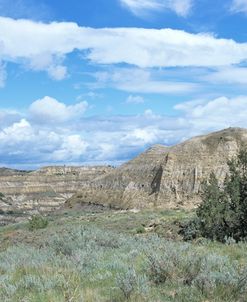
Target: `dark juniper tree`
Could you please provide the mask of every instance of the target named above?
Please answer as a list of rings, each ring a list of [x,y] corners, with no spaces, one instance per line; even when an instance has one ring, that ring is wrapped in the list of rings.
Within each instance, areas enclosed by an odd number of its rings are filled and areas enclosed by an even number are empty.
[[[222,187],[220,187],[217,178],[214,173],[211,173],[209,180],[203,184],[202,197],[202,202],[196,212],[196,219],[188,224],[186,234],[189,234],[188,229],[193,227],[193,234],[199,235],[204,237],[223,242],[230,237],[238,241],[247,238],[247,149],[242,147],[237,156],[228,162],[229,172]]]

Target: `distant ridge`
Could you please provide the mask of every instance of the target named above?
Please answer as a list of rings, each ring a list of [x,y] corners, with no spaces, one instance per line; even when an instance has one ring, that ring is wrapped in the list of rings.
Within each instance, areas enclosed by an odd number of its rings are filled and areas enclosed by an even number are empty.
[[[93,166],[89,167],[85,166],[49,166],[33,171],[24,171],[5,168],[0,168],[0,226],[12,222],[17,222],[32,214],[43,213],[47,213],[55,210],[64,205],[65,201],[69,198],[81,188],[94,179],[99,176],[110,172],[113,168],[106,166]]]

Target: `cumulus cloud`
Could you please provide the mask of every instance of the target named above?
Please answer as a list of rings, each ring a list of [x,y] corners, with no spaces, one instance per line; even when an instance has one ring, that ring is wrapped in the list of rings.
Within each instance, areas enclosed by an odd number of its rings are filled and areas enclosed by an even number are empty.
[[[80,164],[101,164],[105,163],[110,164],[120,163],[133,157],[150,146],[157,143],[168,145],[175,144],[193,136],[233,126],[247,127],[247,96],[242,96],[231,98],[222,96],[214,99],[195,100],[179,104],[174,108],[178,113],[174,116],[167,116],[156,113],[149,109],[145,110],[142,114],[124,116],[120,115],[84,117],[75,119],[65,116],[62,123],[53,124],[54,118],[49,116],[49,111],[42,111],[43,114],[47,114],[48,118],[41,123],[37,123],[30,115],[22,113],[13,117],[13,113],[9,112],[1,113],[7,123],[1,126],[0,133],[0,155],[2,163],[9,165],[15,163],[16,167],[25,165],[31,167],[47,164],[52,164],[56,163],[63,164],[75,163]],[[59,101],[50,103],[56,106],[62,112],[64,108]],[[54,106],[49,109],[54,112]]]
[[[79,134],[72,134],[71,131],[65,129],[59,129],[49,128],[48,125],[42,126],[38,126],[23,118],[21,120],[12,124],[11,126],[3,128],[0,132],[0,147],[1,149],[0,154],[2,163],[16,165],[16,167],[25,165],[31,167],[42,165],[49,163],[79,161],[86,151],[88,145]]]
[[[50,159],[52,160],[59,161],[71,161],[78,159],[83,155],[84,155],[86,151],[89,144],[83,140],[80,136],[80,135],[75,134],[73,135],[69,135],[66,137],[64,137],[63,141],[59,149],[54,151]]]
[[[193,2],[192,0],[120,0],[121,3],[125,6],[134,14],[138,16],[142,16],[149,12],[156,11],[170,10],[175,12],[176,14],[184,17],[188,15],[190,12],[192,8]]]
[[[16,122],[18,122],[21,118],[22,117],[21,114],[13,110],[0,110],[0,130],[11,125]]]
[[[247,12],[247,1],[245,0],[233,0],[231,8],[231,11],[234,12],[238,13],[241,12],[246,14]]]
[[[139,128],[134,129],[128,133],[126,135],[123,140],[130,144],[130,142],[134,145],[140,145],[151,144],[157,142],[157,138],[159,137],[159,129],[158,129],[155,127],[152,126],[148,127],[148,125],[145,129]]]
[[[247,96],[240,96],[232,98],[221,97],[208,101],[204,100],[179,104],[175,106],[175,109],[183,111],[186,117],[193,127],[200,129],[200,131],[206,129],[221,129],[233,126],[247,127],[246,117],[247,115]]]
[[[67,106],[63,103],[60,102],[53,98],[47,96],[43,98],[38,100],[37,100],[30,105],[29,111],[30,117],[36,122],[41,123],[45,122],[46,123],[60,123],[67,122],[71,120],[75,120],[81,117],[84,113],[88,107],[88,103],[84,101],[76,104]]]
[[[210,34],[193,34],[181,30],[165,29],[121,28],[102,28],[96,29],[92,28],[80,27],[76,23],[68,22],[56,22],[48,23],[36,22],[22,19],[16,20],[4,17],[0,17],[0,59],[4,62],[12,62],[24,65],[33,70],[44,70],[52,77],[58,80],[63,79],[67,74],[66,66],[64,66],[64,60],[66,56],[76,50],[81,51],[84,59],[89,60],[97,64],[115,64],[124,63],[137,66],[142,68],[163,67],[182,67],[225,66],[242,62],[247,59],[247,43],[238,43],[229,39],[220,39]]]
[[[13,123],[14,124],[10,126],[5,128],[0,134],[0,141],[3,142],[10,144],[13,142],[24,142],[32,137],[33,133],[32,128],[30,124],[27,120],[23,119],[22,118],[19,122]]]

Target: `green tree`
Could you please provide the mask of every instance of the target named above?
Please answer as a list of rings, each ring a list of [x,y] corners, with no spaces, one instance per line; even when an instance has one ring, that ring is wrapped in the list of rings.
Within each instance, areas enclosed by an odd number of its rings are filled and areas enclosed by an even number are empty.
[[[229,170],[229,176],[226,177],[224,188],[224,193],[228,196],[229,204],[231,210],[232,220],[231,218],[233,236],[237,240],[247,237],[247,150],[242,147],[237,157],[228,162]]]
[[[196,212],[196,224],[189,223],[197,228],[194,232],[195,234],[199,234],[204,237],[217,240],[224,242],[226,238],[233,237],[237,242],[247,237],[247,149],[242,147],[237,156],[228,162],[229,172],[222,187],[220,187],[217,178],[214,173],[211,173],[209,180],[203,185],[202,202]]]
[[[224,193],[220,188],[216,177],[214,173],[211,173],[210,177],[208,182],[203,184],[202,204],[198,208],[196,212],[197,216],[199,219],[199,225],[201,236],[222,241],[225,236],[230,236],[231,232],[227,220],[228,215],[229,207],[226,197]]]

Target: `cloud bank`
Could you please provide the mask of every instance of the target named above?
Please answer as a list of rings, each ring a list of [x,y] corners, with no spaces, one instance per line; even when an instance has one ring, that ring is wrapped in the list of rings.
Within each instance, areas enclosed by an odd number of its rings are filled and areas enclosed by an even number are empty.
[[[0,111],[1,126],[0,131],[0,153],[1,161],[7,165],[18,163],[15,167],[35,167],[48,164],[117,164],[131,158],[148,147],[157,143],[167,145],[175,144],[196,135],[233,126],[247,127],[247,96],[228,98],[223,96],[212,100],[196,100],[176,105],[177,115],[173,117],[157,114],[149,109],[138,115],[86,116],[85,111],[88,105],[83,102],[68,106],[50,97],[46,97],[40,100],[34,101],[25,113],[6,111]],[[44,120],[44,113],[47,118]]]

